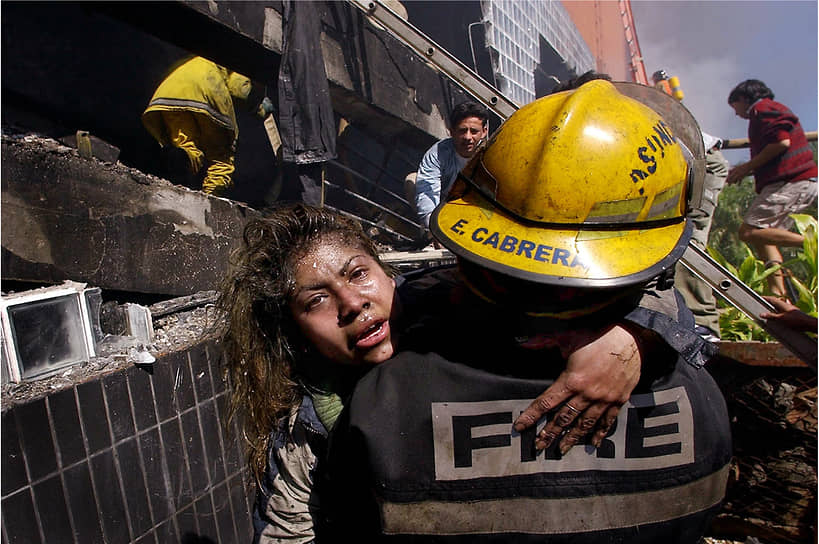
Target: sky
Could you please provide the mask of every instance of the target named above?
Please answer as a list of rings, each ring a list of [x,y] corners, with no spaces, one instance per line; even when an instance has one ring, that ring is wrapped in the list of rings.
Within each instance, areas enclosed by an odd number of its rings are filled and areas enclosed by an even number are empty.
[[[760,79],[775,93],[775,100],[786,105],[798,116],[805,131],[817,131],[817,0],[696,1],[633,0],[631,4],[638,40],[649,79],[655,70],[664,69],[670,75],[679,77],[684,96],[683,103],[696,118],[702,131],[723,138],[747,138],[747,121],[737,117],[727,103],[727,96],[736,84],[747,79]],[[733,164],[748,160],[748,150],[724,150],[725,157]]]

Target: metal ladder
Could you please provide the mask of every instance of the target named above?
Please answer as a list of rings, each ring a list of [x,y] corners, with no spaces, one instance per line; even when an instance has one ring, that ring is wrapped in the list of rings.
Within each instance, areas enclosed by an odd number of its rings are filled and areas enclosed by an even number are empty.
[[[465,65],[411,24],[378,0],[347,0],[352,4],[363,11],[372,19],[424,59],[435,69],[448,77],[465,91],[504,120],[513,114],[520,107]],[[758,294],[715,261],[705,252],[691,242],[680,260],[682,264],[706,283],[719,295],[744,313],[799,358],[816,370],[817,366],[817,341],[804,333],[792,330],[775,320],[766,320],[760,317],[762,313],[774,311],[773,307]]]

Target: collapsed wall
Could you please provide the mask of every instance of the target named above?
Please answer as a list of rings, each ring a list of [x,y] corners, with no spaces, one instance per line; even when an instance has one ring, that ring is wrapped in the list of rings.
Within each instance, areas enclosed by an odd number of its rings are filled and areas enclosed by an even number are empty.
[[[260,215],[258,211],[235,201],[208,196],[120,164],[107,163],[95,158],[82,158],[76,150],[46,137],[2,135],[2,259],[3,279],[44,283],[58,283],[69,278],[105,289],[172,296],[178,296],[215,288],[223,275],[230,251],[240,238],[243,226],[249,220]]]
[[[2,385],[2,530],[10,542],[54,542],[74,539],[78,542],[142,542],[145,538],[171,543],[203,538],[213,542],[248,542],[253,534],[249,514],[254,492],[248,491],[246,465],[237,431],[227,423],[227,387],[219,367],[220,349],[206,334],[213,322],[212,307],[205,303],[188,310],[155,315],[152,340],[147,347],[155,360],[149,364],[135,364],[129,339],[108,334],[88,361],[63,368],[47,377]],[[2,263],[4,283],[58,283],[68,278],[124,293],[170,296],[215,289],[246,221],[260,213],[238,202],[210,197],[125,166],[80,156],[77,150],[50,139],[29,135],[2,135]]]

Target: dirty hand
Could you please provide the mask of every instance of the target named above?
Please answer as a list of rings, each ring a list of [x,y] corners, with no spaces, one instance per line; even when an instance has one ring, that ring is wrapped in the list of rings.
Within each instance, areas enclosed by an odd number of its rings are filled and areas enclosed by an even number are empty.
[[[533,425],[545,414],[557,409],[556,414],[538,434],[535,443],[536,449],[546,449],[565,432],[560,442],[560,450],[563,455],[584,437],[592,432],[591,444],[598,447],[616,420],[620,408],[627,400],[639,380],[641,367],[641,359],[636,338],[622,326],[617,325],[603,331],[568,331],[557,335],[564,357],[568,355],[566,368],[551,387],[534,400],[516,420],[514,426],[515,430],[520,431]]]
[[[759,315],[764,319],[774,319],[795,330],[807,332],[816,332],[817,326],[817,318],[809,315],[803,312],[796,306],[788,301],[772,296],[762,296],[776,309],[772,312],[764,312]]]
[[[736,166],[730,170],[726,178],[725,183],[729,185],[737,183],[741,181],[747,176],[751,174],[752,169],[748,165],[748,163],[744,163]]]

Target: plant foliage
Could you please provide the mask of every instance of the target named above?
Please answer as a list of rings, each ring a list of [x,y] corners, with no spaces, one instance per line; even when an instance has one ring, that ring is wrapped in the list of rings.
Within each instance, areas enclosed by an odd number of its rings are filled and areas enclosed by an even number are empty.
[[[733,261],[740,264],[735,267],[716,247],[708,247],[708,252],[713,258],[741,281],[760,294],[771,295],[766,278],[782,268],[795,288],[798,298],[794,303],[803,311],[813,316],[817,316],[817,221],[814,216],[803,214],[793,214],[797,230],[804,236],[803,247],[794,252],[794,256],[781,265],[771,267],[766,269],[763,262],[755,257],[752,251],[746,244],[738,241],[739,247],[744,253],[741,258]],[[772,341],[771,336],[742,312],[724,301],[719,299],[721,339],[731,341]]]

